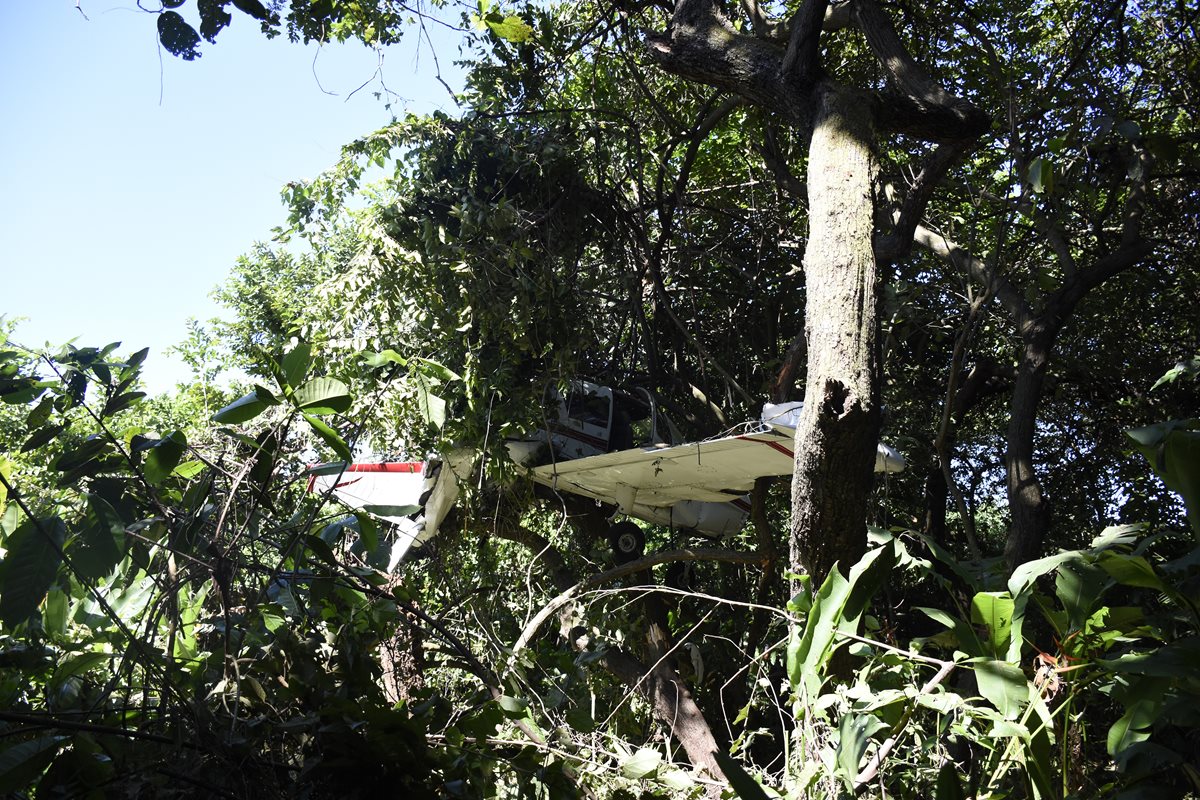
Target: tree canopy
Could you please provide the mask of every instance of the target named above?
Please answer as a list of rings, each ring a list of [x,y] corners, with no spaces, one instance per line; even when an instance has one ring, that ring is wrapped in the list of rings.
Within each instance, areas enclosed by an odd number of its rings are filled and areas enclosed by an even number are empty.
[[[8,342],[0,350],[0,654],[4,661],[0,788],[25,794],[304,795],[392,792],[434,797],[831,797],[835,796],[1046,797],[1183,796],[1196,793],[1197,537],[1200,533],[1199,306],[1198,13],[1174,2],[907,4],[682,0],[675,3],[471,4],[461,21],[472,33],[460,113],[405,117],[350,144],[322,177],[283,188],[290,219],[283,237],[250,247],[218,294],[231,317],[201,325],[179,346],[198,378],[169,397],[147,398],[138,385],[144,356],[115,344],[42,353]],[[534,487],[514,472],[503,442],[546,426],[548,389],[579,379],[651,390],[689,439],[704,439],[755,417],[763,401],[805,400],[793,482],[759,481],[745,531],[717,543],[671,527],[644,525],[646,556],[616,564],[605,543],[616,509]],[[480,456],[441,536],[396,564],[389,525],[305,491],[307,464],[389,453],[417,460],[468,448]],[[392,2],[172,1],[150,11],[166,50],[191,60],[240,12],[272,35],[384,45],[459,10]],[[905,453],[909,469],[875,481],[867,461],[881,435]]]

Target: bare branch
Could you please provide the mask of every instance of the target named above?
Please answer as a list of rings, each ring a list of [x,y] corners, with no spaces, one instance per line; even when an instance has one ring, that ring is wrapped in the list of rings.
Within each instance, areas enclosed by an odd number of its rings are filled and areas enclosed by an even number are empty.
[[[585,579],[563,591],[532,618],[512,647],[512,659],[525,649],[541,627],[550,617],[581,594],[621,578],[647,569],[658,564],[679,561],[718,561],[730,563],[760,564],[764,561],[761,554],[701,548],[659,552],[631,561]]]
[[[942,235],[918,224],[914,232],[914,241],[952,265],[984,287],[990,287],[1001,304],[1011,316],[1022,334],[1035,324],[1035,313],[1030,305],[1012,283],[989,268],[985,263]]]
[[[951,167],[975,145],[973,140],[939,144],[930,155],[913,181],[896,217],[895,230],[888,236],[882,238],[876,248],[877,258],[881,263],[894,262],[904,258],[911,249],[916,228],[923,216],[934,191]]]

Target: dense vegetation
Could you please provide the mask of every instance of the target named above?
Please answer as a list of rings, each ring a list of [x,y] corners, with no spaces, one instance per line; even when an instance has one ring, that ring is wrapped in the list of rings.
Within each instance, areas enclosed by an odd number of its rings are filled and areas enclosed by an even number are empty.
[[[285,187],[290,228],[270,244],[254,245],[219,292],[228,319],[193,326],[179,349],[196,381],[153,399],[138,387],[145,354],[113,345],[36,352],[0,336],[0,792],[21,796],[743,797],[1174,797],[1200,794],[1200,391],[1199,13],[1178,2],[891,5],[678,2],[472,5],[471,61],[459,116],[406,117],[351,144],[323,177]],[[823,397],[797,447],[809,480],[758,482],[747,530],[723,543],[646,525],[647,556],[615,565],[604,533],[614,509],[532,488],[511,468],[503,440],[544,424],[546,388],[578,378],[652,389],[688,437],[708,437],[756,415],[762,401]],[[396,564],[389,526],[306,492],[306,464],[374,452],[420,457],[467,445],[481,452],[469,490],[438,539]],[[239,13],[256,18],[267,34],[387,44],[415,24],[398,3],[171,0],[153,18],[168,51],[192,59]],[[873,484],[857,464],[880,433],[905,453],[910,469]],[[862,353],[835,359],[825,323],[851,310]],[[834,184],[845,159],[861,159],[868,189],[852,207]],[[853,267],[863,305],[836,309],[824,290]]]

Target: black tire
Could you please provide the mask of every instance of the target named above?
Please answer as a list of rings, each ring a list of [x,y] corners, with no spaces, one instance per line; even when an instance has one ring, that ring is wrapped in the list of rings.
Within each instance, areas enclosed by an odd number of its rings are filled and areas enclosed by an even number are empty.
[[[610,543],[616,564],[623,564],[641,557],[645,548],[645,538],[642,529],[631,521],[627,520],[613,525],[608,532]]]

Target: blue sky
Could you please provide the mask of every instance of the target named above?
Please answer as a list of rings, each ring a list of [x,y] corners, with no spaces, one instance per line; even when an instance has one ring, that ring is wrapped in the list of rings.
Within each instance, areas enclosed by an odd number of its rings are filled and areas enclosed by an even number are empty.
[[[379,55],[359,44],[316,49],[263,38],[255,21],[233,9],[234,21],[196,61],[186,62],[158,49],[154,17],[121,0],[80,0],[85,18],[70,0],[4,0],[0,21],[0,315],[26,317],[13,338],[30,347],[77,338],[81,346],[123,341],[126,350],[151,347],[146,373],[151,389],[161,390],[186,377],[186,369],[161,351],[185,337],[187,317],[207,319],[220,311],[207,295],[223,279],[239,256],[286,219],[278,192],[287,181],[312,177],[335,162],[341,145],[390,121],[392,112],[376,96],[378,81],[349,96],[376,73]],[[455,108],[448,91],[435,80],[431,52],[412,37],[384,53],[383,76],[396,112]],[[443,32],[436,37],[442,77],[459,89],[455,35]]]

